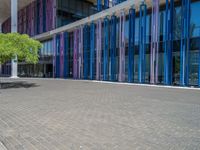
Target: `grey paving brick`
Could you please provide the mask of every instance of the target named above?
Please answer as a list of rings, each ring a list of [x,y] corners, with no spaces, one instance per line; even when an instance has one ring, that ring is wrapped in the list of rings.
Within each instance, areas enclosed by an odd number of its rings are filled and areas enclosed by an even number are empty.
[[[149,87],[132,85],[124,85],[97,83],[87,81],[57,80],[23,79],[13,80],[8,79],[12,86],[0,90],[0,143],[2,142],[5,148],[9,150],[132,150],[136,149],[141,150],[163,150],[192,149],[196,150],[200,149],[200,91],[194,90],[177,89]],[[31,85],[19,87],[14,85],[21,82],[25,83],[19,85]],[[4,82],[9,81],[6,78]]]

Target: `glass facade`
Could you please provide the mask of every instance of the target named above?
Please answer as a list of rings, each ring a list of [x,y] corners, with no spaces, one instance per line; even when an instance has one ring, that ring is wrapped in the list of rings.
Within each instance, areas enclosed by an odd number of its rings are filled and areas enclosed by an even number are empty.
[[[51,77],[62,78],[87,79],[93,79],[109,81],[130,82],[136,83],[151,84],[176,85],[187,86],[197,86],[200,82],[200,20],[198,16],[200,5],[200,0],[192,0],[176,1],[170,0],[168,4],[163,4],[157,7],[153,5],[153,9],[146,6],[143,2],[137,10],[134,9],[135,13],[133,18],[134,22],[134,30],[133,27],[133,21],[130,25],[129,11],[122,11],[108,16],[80,26],[75,29],[58,34],[51,40],[43,41],[43,47],[40,51],[40,62],[36,65],[31,65],[19,64],[19,76],[26,76]],[[109,9],[107,1],[98,1],[76,0],[56,0],[56,27],[62,26],[91,15],[105,9]],[[112,6],[123,1],[113,1]],[[130,81],[130,72],[133,79]],[[134,43],[131,49],[130,48],[131,43]],[[156,26],[154,21],[157,21]],[[134,37],[132,41],[131,36]],[[154,2],[160,2],[155,0]]]
[[[189,74],[189,84],[192,85],[197,85],[198,83],[199,64],[199,60],[200,60],[199,56],[200,51],[199,46],[200,48],[200,19],[196,19],[198,18],[198,14],[200,6],[200,2],[194,2],[196,3],[192,3],[191,8],[191,22],[190,26],[191,42],[191,46],[189,56],[189,69],[190,67]]]
[[[120,21],[120,17],[117,16],[116,27],[116,38],[113,39],[112,34],[112,17],[109,17],[108,21],[104,18],[101,24],[102,31],[101,32],[101,43],[102,47],[101,52],[101,78],[98,80],[114,81],[119,81],[120,71],[120,47],[123,45],[120,45],[120,38],[124,38],[124,43],[125,51],[124,55],[125,61],[124,68],[125,66],[125,79],[121,82],[128,82],[129,70],[128,63],[129,55],[129,51],[128,47],[129,43],[129,18],[127,13],[123,28]],[[131,82],[138,83],[145,83],[149,84],[151,76],[151,61],[152,29],[152,14],[151,9],[148,9],[145,18],[145,28],[142,28],[142,32],[145,32],[143,40],[144,40],[144,62],[142,61],[144,64],[144,80],[145,81],[141,82],[139,77],[141,68],[140,69],[141,57],[141,31],[141,21],[140,14],[136,12],[135,22],[134,57],[133,55],[134,62],[133,66],[134,70],[133,69],[134,80]],[[198,12],[198,8],[200,8],[200,1],[192,1],[191,5],[190,14],[190,22],[189,26],[190,30],[189,33],[190,37],[189,41],[188,66],[188,85],[197,86],[199,79],[199,65],[200,29],[200,21],[197,16]],[[171,85],[180,85],[181,75],[181,44],[183,39],[182,34],[182,9],[181,2],[176,2],[171,12],[173,13],[173,24],[171,29],[173,34],[172,44],[173,44],[171,63],[172,64],[171,68],[172,76],[171,74],[172,81]],[[161,6],[158,15],[159,19],[159,26],[158,30],[159,32],[158,39],[159,44],[158,57],[157,80],[156,84],[166,84],[165,65],[166,62],[165,57],[166,56],[165,49],[165,45],[166,41],[165,37],[169,34],[166,30],[167,22],[166,16],[170,17],[170,13],[166,15],[166,6]],[[95,23],[95,28],[96,32],[94,41],[91,39],[91,28],[92,24],[88,26],[88,30],[84,32],[83,36],[86,41],[84,42],[85,50],[83,47],[83,63],[83,67],[87,72],[85,77],[83,76],[79,79],[92,79],[90,72],[90,63],[92,58],[90,56],[92,50],[91,46],[93,41],[95,45],[94,60],[96,64],[97,48],[97,44],[99,39],[97,37],[97,23]],[[114,73],[116,80],[113,80],[112,76],[113,72],[112,67],[113,62],[114,62],[116,69]],[[113,61],[113,47],[112,43],[115,43],[116,49],[116,53],[115,57]],[[71,42],[70,44],[72,48],[72,54],[74,49],[74,42]],[[97,72],[95,66],[94,72],[95,77]],[[121,32],[125,32],[122,35]]]
[[[97,12],[97,10],[93,3],[85,0],[57,0],[57,8],[56,27],[60,27],[61,26],[66,25],[73,22],[78,20],[89,16]]]

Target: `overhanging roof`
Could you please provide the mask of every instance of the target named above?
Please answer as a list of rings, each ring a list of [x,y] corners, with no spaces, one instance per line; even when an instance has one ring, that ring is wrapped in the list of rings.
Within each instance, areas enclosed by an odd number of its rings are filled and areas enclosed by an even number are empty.
[[[11,0],[0,0],[0,24],[2,23],[10,16],[11,12]],[[35,0],[18,0],[18,10],[24,7],[33,1]]]
[[[41,41],[46,40],[53,37],[56,34],[67,31],[69,32],[85,24],[89,24],[98,20],[99,19],[105,18],[106,16],[110,16],[113,14],[117,15],[115,16],[119,16],[119,15],[122,10],[128,12],[129,9],[133,6],[135,7],[136,11],[139,11],[139,8],[140,4],[145,0],[128,0],[115,6],[105,10],[93,15],[77,21],[72,23],[55,29],[51,31],[50,31],[37,35],[34,37],[33,38]],[[146,0],[147,7],[150,8],[152,5],[151,0]],[[165,4],[165,0],[160,0],[160,5],[161,5]],[[174,0],[176,1],[178,0]]]

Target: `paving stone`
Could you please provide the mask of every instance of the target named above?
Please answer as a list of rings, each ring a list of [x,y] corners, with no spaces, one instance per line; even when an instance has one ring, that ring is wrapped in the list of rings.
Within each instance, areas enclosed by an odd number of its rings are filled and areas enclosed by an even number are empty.
[[[0,142],[0,150],[7,150],[5,146],[4,146],[2,142]]]
[[[0,150],[2,146],[1,141],[4,147],[9,150],[131,150],[135,149],[142,150],[155,150],[200,149],[200,91],[196,90],[176,89],[139,86],[135,85],[124,85],[97,83],[86,81],[38,79],[18,79],[16,80],[6,79],[3,81],[9,85],[5,88],[0,90]]]

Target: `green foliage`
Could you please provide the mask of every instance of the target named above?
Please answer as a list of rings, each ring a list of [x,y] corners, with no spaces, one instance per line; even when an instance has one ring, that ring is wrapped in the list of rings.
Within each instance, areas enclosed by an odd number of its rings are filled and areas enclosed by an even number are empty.
[[[38,62],[39,57],[38,52],[41,47],[42,46],[40,42],[29,37],[28,35],[24,34],[22,35],[18,33],[10,33],[6,34],[0,33],[0,64],[2,64],[16,57],[17,55],[18,61],[24,61],[28,63],[32,63],[34,64]]]

